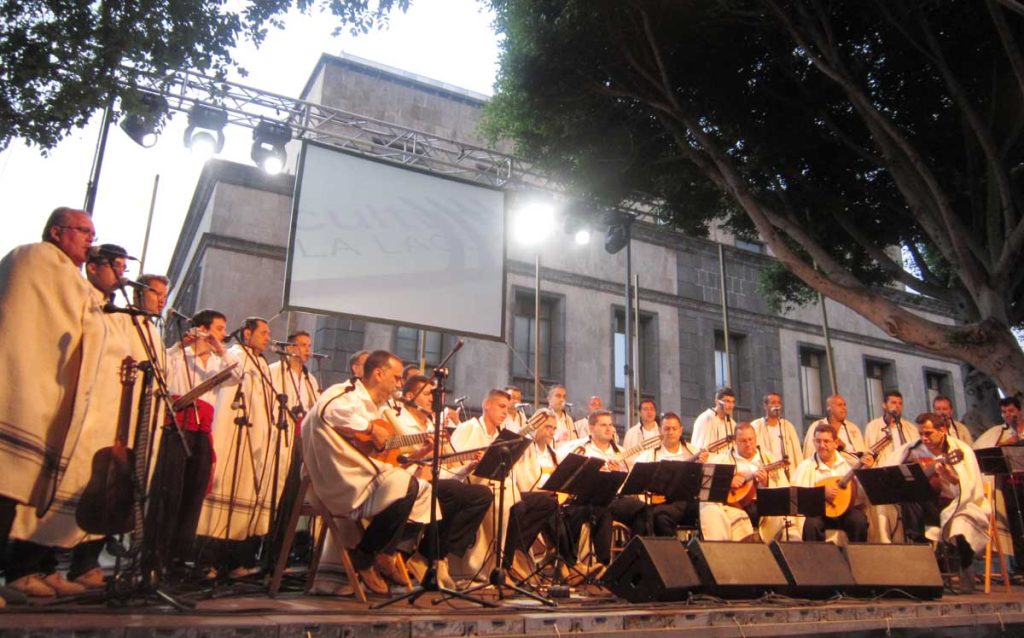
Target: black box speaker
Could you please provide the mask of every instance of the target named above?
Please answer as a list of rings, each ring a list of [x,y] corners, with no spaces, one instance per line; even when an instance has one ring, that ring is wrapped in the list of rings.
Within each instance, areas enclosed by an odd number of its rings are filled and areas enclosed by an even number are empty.
[[[706,592],[719,597],[740,598],[753,598],[770,591],[783,591],[788,585],[786,578],[768,546],[761,543],[714,541],[701,541],[695,538],[687,546],[691,558]]]
[[[602,579],[604,586],[618,597],[634,603],[676,601],[686,599],[690,591],[700,586],[700,582],[685,548],[676,538],[634,537],[611,564]]]
[[[878,596],[889,590],[901,590],[919,598],[938,598],[942,596],[943,582],[934,552],[929,545],[887,544],[849,544],[844,550],[853,577],[855,594]]]
[[[798,542],[773,542],[770,548],[788,582],[787,592],[793,596],[819,598],[828,597],[836,593],[847,593],[853,590],[854,580],[849,566],[839,547],[830,543]]]

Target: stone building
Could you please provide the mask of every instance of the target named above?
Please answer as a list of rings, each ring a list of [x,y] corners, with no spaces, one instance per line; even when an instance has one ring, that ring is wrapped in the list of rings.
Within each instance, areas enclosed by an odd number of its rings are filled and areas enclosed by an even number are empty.
[[[643,395],[656,399],[660,410],[678,410],[688,427],[694,417],[710,405],[715,388],[725,382],[727,372],[720,291],[719,244],[724,246],[732,366],[740,418],[760,417],[762,395],[771,390],[783,394],[786,417],[800,425],[822,416],[829,387],[820,307],[811,306],[783,314],[771,312],[757,291],[758,273],[771,260],[762,247],[717,234],[710,240],[687,237],[651,225],[635,224],[633,235],[633,272],[639,276],[639,382]],[[270,318],[275,338],[283,338],[290,330],[305,329],[314,334],[315,350],[331,354],[321,371],[327,384],[347,377],[347,357],[357,350],[385,348],[414,361],[424,346],[427,363],[436,362],[454,341],[454,336],[340,317],[281,312],[294,174],[269,177],[253,166],[214,160],[205,165],[168,270],[174,287],[170,304],[185,313],[212,306],[227,313],[232,326],[251,314]],[[532,395],[535,256],[539,250],[541,282],[542,377],[546,383],[564,383],[579,413],[591,394],[623,410],[622,376],[625,254],[609,255],[598,240],[582,247],[563,234],[534,249],[507,243],[506,343],[469,339],[453,365],[450,388],[476,408],[489,388],[515,382]],[[300,98],[468,144],[483,145],[475,130],[486,97],[352,57],[323,55]],[[851,420],[861,425],[878,414],[882,389],[898,388],[905,396],[905,412],[912,416],[930,406],[929,397],[939,392],[951,396],[958,414],[965,405],[960,363],[926,354],[892,339],[854,313],[828,301],[827,308],[840,391],[848,400]],[[940,320],[951,321],[936,304],[924,305],[909,294],[893,291],[918,311]]]

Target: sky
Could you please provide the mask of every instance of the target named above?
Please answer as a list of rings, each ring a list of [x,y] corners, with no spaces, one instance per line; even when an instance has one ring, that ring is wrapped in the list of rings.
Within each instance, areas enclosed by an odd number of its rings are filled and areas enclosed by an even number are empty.
[[[331,37],[336,20],[330,15],[305,16],[294,11],[286,17],[284,30],[271,30],[259,50],[247,43],[239,48],[235,58],[250,74],[231,79],[261,90],[297,97],[322,53],[348,53],[490,96],[497,69],[498,39],[491,29],[492,16],[469,0],[414,0],[407,14],[395,13],[387,30],[356,36],[347,32]],[[135,144],[116,125],[111,127],[103,161],[94,216],[98,243],[115,243],[126,247],[132,255],[141,258],[155,175],[160,177],[144,271],[165,273],[202,167],[182,144],[186,115],[178,113],[166,125],[158,143],[147,150]],[[47,215],[58,206],[82,207],[100,127],[98,112],[88,126],[71,134],[46,156],[18,141],[0,153],[0,189],[4,204],[4,231],[0,237],[0,256],[18,245],[38,241]],[[250,164],[251,130],[230,125],[225,131],[227,142],[219,158]],[[137,267],[127,275],[139,275]]]

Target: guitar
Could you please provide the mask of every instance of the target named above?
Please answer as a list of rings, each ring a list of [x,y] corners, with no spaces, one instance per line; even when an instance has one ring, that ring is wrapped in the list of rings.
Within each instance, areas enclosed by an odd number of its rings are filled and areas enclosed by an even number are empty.
[[[962,451],[954,449],[944,455],[932,458],[922,458],[917,460],[917,464],[921,465],[930,484],[933,490],[937,493],[941,492],[941,480],[936,471],[936,464],[942,463],[948,466],[956,465],[963,460],[963,455]]]
[[[787,457],[783,457],[781,460],[762,466],[755,471],[746,473],[742,475],[744,479],[743,483],[738,487],[731,488],[727,500],[728,505],[742,509],[756,499],[756,480],[754,480],[758,471],[763,470],[770,476],[779,470],[787,466],[789,462]]]
[[[75,513],[76,523],[83,530],[91,534],[111,535],[123,533],[133,529],[133,461],[132,450],[127,447],[127,438],[131,422],[134,388],[137,372],[137,364],[131,356],[123,358],[120,370],[121,392],[116,432],[113,445],[102,448],[95,453],[92,463],[92,474],[79,500]]]
[[[862,458],[842,477],[829,477],[816,482],[815,487],[834,487],[838,490],[833,500],[825,503],[825,516],[829,518],[837,518],[843,515],[856,498],[856,484],[853,480],[856,470],[864,467]],[[892,434],[887,434],[872,445],[869,452],[876,458],[880,452],[892,441]]]
[[[661,437],[653,437],[644,440],[640,443],[620,451],[616,456],[616,460],[621,461],[626,461],[638,455],[644,451],[657,447],[661,445]]]

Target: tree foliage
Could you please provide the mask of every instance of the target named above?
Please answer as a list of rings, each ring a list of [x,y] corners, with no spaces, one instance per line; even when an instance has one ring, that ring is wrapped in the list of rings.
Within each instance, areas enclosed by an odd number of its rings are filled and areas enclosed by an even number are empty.
[[[701,233],[716,219],[741,236],[752,233],[764,238],[784,269],[769,270],[762,285],[783,301],[804,302],[811,288],[854,309],[897,338],[979,367],[1013,392],[1024,390],[1024,358],[1008,327],[1024,324],[1024,220],[1022,216],[1024,57],[1020,49],[1024,11],[1016,0],[501,0],[493,0],[498,30],[505,35],[497,93],[489,108],[487,126],[492,136],[513,138],[519,153],[610,204],[635,199],[654,203],[656,212],[688,232]],[[925,319],[880,295],[895,283],[948,304],[962,325],[953,327]]]
[[[282,17],[293,5],[303,11],[316,9],[336,15],[340,29],[347,26],[352,32],[365,32],[385,24],[390,10],[407,8],[409,0],[246,0],[240,2],[221,0],[100,0],[96,3],[79,0],[3,0],[0,22],[0,150],[17,137],[48,150],[74,129],[83,126],[95,111],[104,107],[113,96],[123,96],[127,105],[138,105],[137,82],[142,73],[162,77],[178,70],[199,70],[222,78],[235,63],[232,50],[245,39],[260,44],[270,28],[282,27]]]

